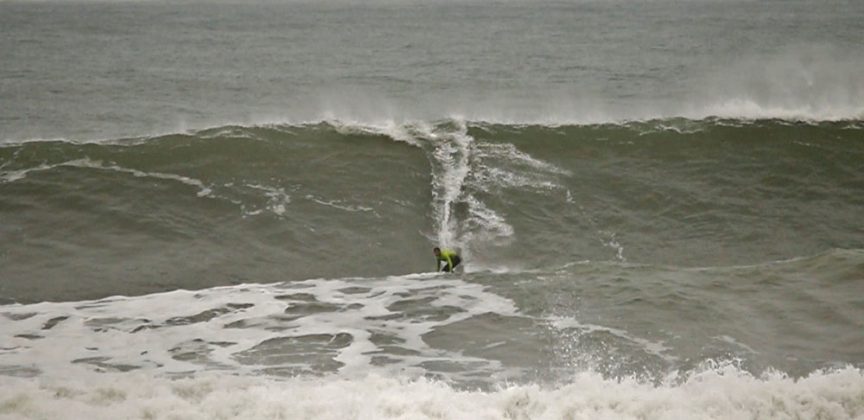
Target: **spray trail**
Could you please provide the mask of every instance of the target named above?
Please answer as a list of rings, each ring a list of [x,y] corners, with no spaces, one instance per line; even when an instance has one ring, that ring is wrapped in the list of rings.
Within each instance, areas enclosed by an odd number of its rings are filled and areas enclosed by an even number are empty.
[[[569,176],[570,172],[535,158],[517,149],[513,144],[482,141],[469,134],[469,124],[461,120],[453,120],[436,125],[410,125],[410,143],[421,147],[425,152],[431,167],[432,207],[436,240],[441,246],[458,248],[468,256],[478,243],[506,243],[514,236],[514,229],[501,214],[494,209],[486,199],[508,189],[527,190],[543,192],[561,188],[559,177]]]
[[[455,130],[448,131],[438,128],[429,133],[427,146],[431,149],[427,151],[433,170],[432,190],[435,225],[439,244],[446,247],[465,245],[458,242],[459,230],[459,222],[454,214],[456,204],[465,199],[466,194],[464,190],[465,183],[471,171],[471,161],[474,139],[467,134],[467,129],[464,122],[454,122]]]

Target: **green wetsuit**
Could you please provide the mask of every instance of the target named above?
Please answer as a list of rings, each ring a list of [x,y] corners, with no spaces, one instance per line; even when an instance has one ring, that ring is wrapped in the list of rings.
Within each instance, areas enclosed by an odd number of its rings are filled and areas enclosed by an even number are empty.
[[[461,261],[460,256],[453,251],[446,249],[440,249],[440,256],[436,257],[438,266],[437,271],[452,272],[455,268]],[[442,261],[446,263],[442,267],[441,263]]]

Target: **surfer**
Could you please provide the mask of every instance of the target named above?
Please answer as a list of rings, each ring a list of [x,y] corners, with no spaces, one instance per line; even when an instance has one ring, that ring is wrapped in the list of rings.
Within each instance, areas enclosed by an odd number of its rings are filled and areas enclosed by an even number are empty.
[[[461,261],[461,257],[455,252],[451,250],[447,249],[442,249],[438,247],[434,247],[433,251],[436,258],[437,266],[437,271],[451,272],[459,265]],[[443,267],[441,262],[444,262]]]

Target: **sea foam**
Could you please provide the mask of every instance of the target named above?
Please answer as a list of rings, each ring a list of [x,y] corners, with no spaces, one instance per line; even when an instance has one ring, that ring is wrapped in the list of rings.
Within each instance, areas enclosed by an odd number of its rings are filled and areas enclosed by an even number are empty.
[[[101,419],[132,418],[167,418],[200,419],[229,418],[262,419],[682,419],[785,419],[794,418],[855,419],[864,415],[864,377],[859,369],[848,367],[828,372],[816,372],[797,381],[778,373],[755,377],[729,366],[689,375],[683,382],[655,385],[628,378],[614,380],[589,372],[578,374],[568,383],[552,387],[533,385],[504,386],[490,391],[458,389],[437,381],[374,376],[351,380],[332,377],[302,377],[281,381],[272,379],[213,375],[179,379],[155,378],[140,374],[99,375],[58,380],[0,378],[0,419],[50,418]]]

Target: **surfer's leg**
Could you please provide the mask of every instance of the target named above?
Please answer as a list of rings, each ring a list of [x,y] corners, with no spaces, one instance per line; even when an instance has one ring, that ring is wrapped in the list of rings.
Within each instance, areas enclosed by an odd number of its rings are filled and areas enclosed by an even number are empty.
[[[453,257],[452,258],[453,266],[451,267],[451,271],[461,263],[461,258],[457,255]]]

